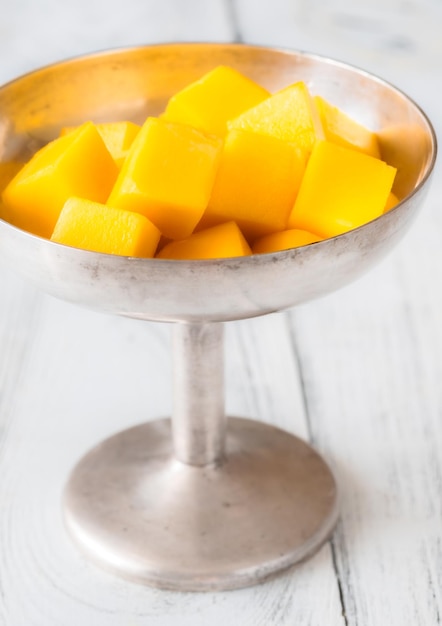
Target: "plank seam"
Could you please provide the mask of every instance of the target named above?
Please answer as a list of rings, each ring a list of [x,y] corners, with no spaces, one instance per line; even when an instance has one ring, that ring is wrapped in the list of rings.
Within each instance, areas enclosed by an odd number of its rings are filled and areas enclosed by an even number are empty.
[[[285,312],[285,317],[288,330],[288,334],[298,374],[301,390],[302,401],[309,440],[315,447],[315,437],[313,431],[312,422],[309,410],[308,398],[303,370],[303,366],[297,344],[296,333],[290,312]],[[329,541],[330,546],[332,565],[338,589],[339,599],[341,607],[341,612],[345,626],[349,626],[347,615],[344,593],[337,561],[336,546],[332,537]]]
[[[225,0],[225,4],[228,20],[231,26],[232,30],[233,37],[233,41],[239,43],[243,43],[244,41],[241,31],[239,20],[238,13],[235,0]]]
[[[335,542],[332,536],[330,540],[331,557],[333,568],[335,575],[338,588],[339,597],[342,611],[342,615],[344,622],[345,626],[349,626],[349,624],[346,609],[346,605],[344,596],[344,592],[342,584],[337,561],[336,548]]]

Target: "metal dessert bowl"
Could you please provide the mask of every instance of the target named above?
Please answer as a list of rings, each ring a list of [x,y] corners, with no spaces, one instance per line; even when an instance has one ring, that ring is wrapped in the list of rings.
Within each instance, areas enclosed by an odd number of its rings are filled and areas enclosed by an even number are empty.
[[[114,50],[77,58],[49,66],[21,77],[0,88],[0,161],[28,157],[46,142],[56,137],[61,127],[91,121],[129,120],[141,123],[147,116],[161,114],[170,96],[217,65],[231,65],[273,92],[301,79],[306,82],[312,93],[320,94],[378,133],[383,159],[398,168],[394,191],[402,201],[391,211],[366,225],[334,238],[285,251],[248,257],[201,261],[177,261],[121,257],[80,250],[56,244],[20,230],[0,219],[0,254],[35,285],[57,297],[95,309],[136,318],[163,321],[221,321],[246,318],[284,309],[332,291],[352,281],[385,255],[406,232],[422,203],[436,155],[435,134],[427,117],[411,99],[390,84],[361,70],[323,57],[292,51],[237,44],[196,44],[157,45]]]
[[[398,168],[394,190],[402,202],[382,217],[336,238],[276,253],[202,261],[180,261],[133,258],[95,253],[57,244],[22,231],[0,220],[0,254],[34,284],[52,295],[99,310],[146,320],[172,321],[174,330],[173,419],[153,420],[115,434],[87,453],[74,468],[64,491],[63,508],[66,526],[74,541],[92,561],[126,579],[163,588],[201,591],[238,588],[263,581],[312,555],[329,538],[339,515],[339,494],[336,479],[325,461],[306,441],[263,422],[224,415],[223,324],[219,322],[261,315],[292,306],[345,285],[365,271],[390,250],[410,226],[422,202],[435,161],[436,139],[427,117],[406,95],[379,79],[357,69],[324,58],[296,52],[230,44],[179,44],[132,48],[91,55],[41,69],[0,88],[0,161],[29,156],[44,143],[58,135],[60,127],[87,121],[145,120],[146,116],[160,114],[170,96],[217,65],[231,65],[272,91],[300,80],[365,125],[377,131],[384,159]]]

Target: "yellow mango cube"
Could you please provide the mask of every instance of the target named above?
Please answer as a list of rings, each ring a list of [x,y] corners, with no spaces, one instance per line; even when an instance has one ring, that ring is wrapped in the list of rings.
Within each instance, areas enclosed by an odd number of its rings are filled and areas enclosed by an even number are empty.
[[[38,151],[10,182],[3,192],[2,198],[10,220],[14,225],[43,237],[50,237],[61,210],[67,199],[72,196],[80,196],[99,202],[105,202],[118,174],[118,169],[93,123],[87,122],[69,135],[54,140]]]
[[[303,151],[274,137],[238,130],[231,130],[226,138],[209,204],[197,229],[232,220],[236,222],[247,239],[251,241],[258,236],[284,229],[297,193],[305,167],[305,159]]]
[[[318,109],[324,131],[325,137],[328,141],[335,143],[344,147],[355,149],[372,156],[376,158],[380,158],[380,152],[376,134],[358,123],[320,96],[315,96],[314,100]]]
[[[386,203],[384,207],[384,213],[388,212],[390,210],[399,203],[399,198],[392,192],[389,193]]]
[[[251,254],[251,250],[248,244],[237,225],[231,221],[194,233],[186,239],[179,241],[174,241],[165,245],[157,255],[157,258],[182,260],[185,259],[207,259],[246,256]]]
[[[158,229],[142,215],[114,208],[82,198],[72,197],[65,203],[55,227],[51,240],[62,244],[93,251],[118,255],[138,257],[154,257],[160,236]]]
[[[120,169],[136,136],[140,130],[140,126],[134,123],[127,121],[120,121],[116,122],[96,123],[95,126],[103,140],[109,152]],[[63,127],[60,132],[60,136],[64,136],[75,130],[79,127]]]
[[[107,202],[109,206],[141,213],[153,222],[165,237],[172,239],[184,239],[190,235],[201,218],[210,198],[218,161],[222,146],[222,139],[207,135],[187,125],[170,123],[154,118],[148,118],[138,134]]]
[[[305,83],[298,82],[279,91],[264,101],[228,122],[228,129],[240,129],[272,136],[284,141],[292,143],[310,153],[317,141],[324,138],[324,134],[318,111]]]
[[[2,192],[12,179],[23,167],[24,163],[16,161],[7,161],[0,163],[0,193]]]
[[[325,238],[335,236],[360,226],[376,218],[382,214],[396,174],[396,169],[380,160],[357,151],[348,149],[323,140],[315,146],[310,158],[292,211],[288,223],[288,228],[297,228],[316,233]]]
[[[270,234],[257,239],[253,244],[252,251],[254,254],[261,253],[269,253],[302,246],[322,240],[323,238],[308,231],[296,229],[290,229],[279,232]]]
[[[169,121],[188,124],[205,132],[223,136],[226,132],[226,122],[246,110],[256,105],[270,96],[268,91],[253,81],[232,68],[224,66],[218,66],[170,98],[162,118]]]
[[[4,189],[10,181],[20,170],[24,164],[20,162],[12,161],[2,162],[0,164],[0,195]],[[11,222],[12,220],[7,207],[0,200],[0,219],[4,219],[6,221]]]

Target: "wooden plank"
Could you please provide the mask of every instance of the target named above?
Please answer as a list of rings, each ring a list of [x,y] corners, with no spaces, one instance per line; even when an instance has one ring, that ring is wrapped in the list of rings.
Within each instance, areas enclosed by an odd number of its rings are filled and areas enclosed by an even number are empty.
[[[438,208],[441,186],[439,181],[418,224],[395,253],[367,277],[340,293],[292,313],[293,328],[299,352],[314,440],[336,463],[343,490],[342,519],[334,539],[335,553],[348,623],[370,625],[386,623],[392,626],[408,624],[437,624],[440,620],[442,599],[441,586],[440,532],[442,465],[440,450],[442,441],[440,381],[442,377],[442,334],[440,322],[442,294],[435,286],[441,282],[439,231],[441,220]]]
[[[8,438],[16,400],[21,388],[21,384],[27,360],[33,347],[33,338],[38,327],[41,301],[42,296],[12,272],[0,265],[0,283],[2,287],[2,295],[0,312],[0,452],[8,449]]]
[[[438,0],[428,0],[424,6],[417,0],[412,0],[404,4],[401,0],[393,0],[369,2],[345,2],[334,0],[325,3],[321,0],[274,0],[270,3],[251,0],[232,0],[240,34],[244,41],[253,43],[297,49],[333,57],[365,68],[393,81],[397,81],[399,74],[410,88],[417,87],[423,78],[423,86],[432,80],[437,79],[439,62],[442,52],[439,34],[442,17],[442,8]]]
[[[0,65],[0,84],[18,75],[43,65],[73,56],[105,49],[145,44],[182,41],[232,40],[233,34],[229,13],[223,0],[187,0],[183,2],[176,0],[145,0],[141,2],[127,0],[123,5],[115,0],[109,0],[105,6],[96,0],[79,0],[74,3],[59,3],[46,0],[37,3],[30,0],[24,0],[19,3],[9,3],[2,7],[0,49],[3,58],[8,60]]]
[[[1,270],[0,347],[0,480],[0,623],[10,626],[138,625],[191,626],[226,623],[263,626],[310,625],[423,625],[439,623],[441,607],[440,515],[441,511],[440,411],[441,349],[441,274],[439,185],[435,186],[421,220],[398,251],[362,281],[328,298],[287,313],[226,325],[227,406],[230,413],[266,420],[312,440],[336,466],[343,488],[342,518],[331,549],[327,546],[313,559],[265,585],[232,593],[206,594],[174,594],[144,588],[121,581],[98,570],[79,555],[66,536],[60,516],[60,497],[70,468],[86,450],[108,434],[142,420],[170,413],[171,408],[169,327],[102,316],[39,295]],[[409,72],[418,59],[428,61],[436,43],[430,26],[413,34],[420,45],[390,56],[382,46],[374,51],[371,36],[356,42],[358,29],[333,22],[336,5],[327,4],[316,28],[312,21],[317,3],[266,2],[165,2],[125,3],[126,15],[114,0],[106,5],[106,20],[102,20],[102,4],[81,0],[68,7],[28,2],[3,9],[0,50],[10,62],[0,68],[0,81],[49,61],[100,47],[172,39],[236,39],[311,49],[351,60],[411,86],[440,118],[425,73]],[[358,4],[347,7],[347,14],[358,15]],[[41,20],[42,13],[50,10],[52,19]],[[365,12],[359,24],[368,24]],[[353,33],[350,42],[342,33]]]
[[[25,377],[26,365],[33,348],[33,338],[39,323],[41,295],[20,280],[15,274],[0,266],[0,282],[2,293],[0,312],[0,476],[0,516],[6,532],[0,535],[0,555],[2,556],[7,552],[3,548],[11,536],[11,531],[8,502],[13,494],[13,487],[10,481],[12,466],[15,462],[15,452],[11,435],[14,425],[15,408],[22,390],[22,384]],[[8,624],[6,609],[7,589],[9,570],[7,561],[0,559],[0,624]]]

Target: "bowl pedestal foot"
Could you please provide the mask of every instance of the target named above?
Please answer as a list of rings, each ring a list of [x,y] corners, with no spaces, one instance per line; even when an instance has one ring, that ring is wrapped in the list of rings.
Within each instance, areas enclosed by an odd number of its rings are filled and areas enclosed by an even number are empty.
[[[222,324],[186,324],[177,326],[174,348],[175,360],[175,408],[172,420],[163,419],[139,425],[110,437],[87,454],[74,469],[64,493],[64,512],[66,524],[75,542],[97,564],[127,579],[166,589],[202,591],[239,588],[261,582],[313,554],[329,536],[337,520],[337,489],[333,475],[323,459],[305,442],[278,428],[251,420],[224,416],[222,385]]]

